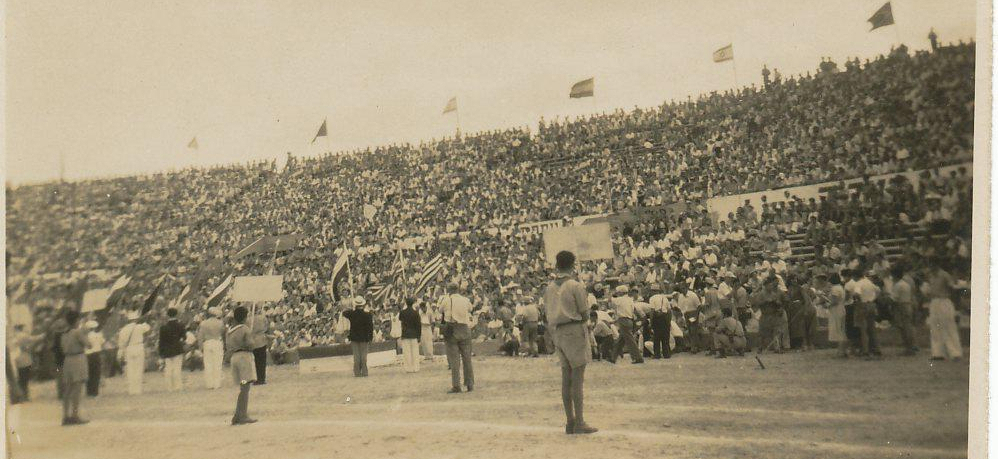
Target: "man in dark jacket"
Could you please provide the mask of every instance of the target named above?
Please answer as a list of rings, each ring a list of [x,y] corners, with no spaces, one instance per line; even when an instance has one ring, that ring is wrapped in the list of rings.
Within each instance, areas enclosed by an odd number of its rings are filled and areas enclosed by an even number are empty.
[[[355,377],[368,377],[367,358],[370,343],[373,339],[373,333],[374,327],[372,314],[364,310],[366,303],[363,297],[358,296],[353,299],[354,310],[345,311],[342,315],[350,321],[350,330],[348,335],[353,353],[354,367],[354,373]]]
[[[399,314],[399,320],[401,324],[401,343],[404,369],[408,373],[418,372],[419,368],[419,341],[422,327],[420,313],[413,307],[415,303],[415,299],[411,297],[405,299],[406,306]]]
[[[658,309],[653,310],[651,314],[651,325],[653,340],[654,359],[667,358],[671,358],[671,350],[669,345],[672,319],[672,312],[668,308],[667,302]]]
[[[159,356],[165,360],[165,375],[167,383],[167,387],[172,391],[178,391],[182,389],[182,368],[183,356],[185,352],[184,347],[184,343],[186,332],[184,327],[177,318],[178,311],[174,308],[167,308],[167,322],[160,327],[159,338]]]

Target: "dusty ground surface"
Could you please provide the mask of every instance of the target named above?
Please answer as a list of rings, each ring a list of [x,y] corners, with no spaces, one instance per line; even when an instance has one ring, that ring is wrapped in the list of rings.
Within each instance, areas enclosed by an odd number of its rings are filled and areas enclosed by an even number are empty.
[[[355,378],[345,374],[298,375],[296,367],[270,367],[267,385],[252,388],[250,413],[261,422],[251,426],[229,427],[237,388],[228,378],[224,388],[212,392],[201,388],[201,373],[185,373],[186,390],[181,393],[166,393],[162,374],[146,374],[146,395],[127,396],[122,377],[108,380],[99,399],[85,399],[84,416],[93,421],[87,426],[60,427],[60,410],[50,382],[33,388],[35,400],[8,413],[17,429],[9,444],[14,458],[181,458],[185,459],[358,457],[445,458],[653,458],[739,457],[744,458],[941,458],[966,456],[969,365],[965,362],[929,362],[927,354],[905,358],[889,356],[882,361],[836,360],[828,350],[813,353],[762,356],[767,369],[761,370],[753,357],[721,359],[684,355],[643,365],[594,363],[586,373],[587,420],[602,431],[592,436],[565,436],[559,392],[560,371],[554,358],[520,359],[477,356],[475,392],[449,395],[449,374],[442,359],[424,366],[419,374],[403,374],[399,367],[372,369],[370,378]]]

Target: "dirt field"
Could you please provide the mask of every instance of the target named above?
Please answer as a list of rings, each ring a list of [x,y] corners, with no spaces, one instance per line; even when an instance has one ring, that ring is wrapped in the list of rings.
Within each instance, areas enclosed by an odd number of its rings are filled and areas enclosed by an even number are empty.
[[[17,430],[10,444],[14,458],[181,458],[185,459],[354,457],[449,458],[653,458],[739,457],[744,458],[929,458],[966,457],[967,432],[968,366],[967,362],[930,362],[926,353],[912,358],[888,357],[884,361],[836,360],[828,350],[812,354],[764,355],[765,371],[751,357],[722,359],[685,355],[644,365],[593,363],[586,374],[587,420],[602,431],[589,437],[564,435],[557,364],[553,358],[527,359],[476,357],[476,391],[457,395],[447,394],[449,376],[442,358],[413,375],[403,374],[399,367],[372,369],[370,378],[360,379],[343,374],[298,375],[296,367],[270,367],[269,384],[252,388],[250,414],[261,421],[251,426],[229,427],[236,391],[231,380],[217,392],[201,389],[201,373],[185,373],[187,388],[183,393],[165,393],[162,374],[146,374],[146,395],[128,397],[121,376],[107,382],[99,399],[85,399],[84,417],[93,420],[88,426],[60,427],[61,414],[50,383],[33,387],[35,400],[10,413]]]

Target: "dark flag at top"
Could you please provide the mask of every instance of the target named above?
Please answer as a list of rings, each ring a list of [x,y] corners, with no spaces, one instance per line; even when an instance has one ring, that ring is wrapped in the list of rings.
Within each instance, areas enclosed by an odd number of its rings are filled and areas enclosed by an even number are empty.
[[[579,82],[573,85],[570,92],[570,98],[574,98],[591,97],[594,95],[594,78],[590,78]]]
[[[876,29],[882,27],[894,24],[894,19],[890,2],[887,2],[876,11],[868,20],[872,25],[871,31]]]
[[[322,124],[313,139],[311,143],[313,143],[314,145],[315,140],[319,137],[326,137],[327,133],[326,120],[324,120]]]

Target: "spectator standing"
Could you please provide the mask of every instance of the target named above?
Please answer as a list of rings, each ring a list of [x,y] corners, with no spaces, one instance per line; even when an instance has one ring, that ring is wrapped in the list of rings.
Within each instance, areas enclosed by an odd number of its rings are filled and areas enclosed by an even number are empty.
[[[538,322],[540,317],[540,313],[536,305],[531,301],[524,305],[522,318],[523,328],[522,340],[528,354],[534,358],[539,357],[537,340],[538,338]]]
[[[867,359],[880,355],[876,332],[876,323],[877,313],[876,300],[880,290],[864,273],[860,268],[852,272],[854,281],[852,294],[856,297],[857,302],[854,314],[854,321],[860,333],[861,352]]]
[[[644,363],[643,354],[636,343],[635,336],[635,326],[637,315],[633,299],[628,296],[629,290],[626,285],[621,285],[616,288],[611,302],[615,308],[615,317],[620,336],[616,345],[615,352],[617,356],[621,356],[625,345],[632,361],[632,364],[639,364]],[[551,319],[549,315],[549,324]]]
[[[184,342],[186,331],[177,318],[178,312],[175,308],[168,308],[166,312],[168,321],[159,328],[159,355],[164,361],[164,372],[168,390],[173,391],[178,391],[182,389],[182,367],[184,351]]]
[[[916,355],[919,349],[914,345],[913,329],[914,325],[913,314],[915,301],[914,294],[914,281],[910,274],[905,271],[905,267],[901,264],[897,264],[892,267],[891,276],[894,281],[891,287],[890,295],[893,300],[892,321],[900,334],[904,348],[903,355]]]
[[[262,385],[266,384],[266,371],[268,358],[268,354],[267,350],[270,343],[269,333],[270,329],[270,321],[262,311],[255,314],[251,320],[252,338],[254,346],[253,352],[257,377],[253,385]]]
[[[101,356],[104,343],[104,337],[102,333],[97,330],[99,324],[95,321],[88,321],[86,324],[88,345],[85,352],[86,356],[88,372],[88,378],[86,384],[86,392],[89,397],[96,397],[99,393],[102,368],[102,361]]]
[[[206,389],[216,389],[221,387],[221,383],[223,359],[223,338],[225,327],[221,320],[222,308],[215,306],[208,309],[210,316],[199,324],[196,339],[201,347],[204,365],[204,380]]]
[[[403,364],[405,371],[409,373],[419,372],[419,354],[418,343],[421,336],[422,327],[420,314],[413,307],[416,300],[410,297],[405,300],[406,306],[399,314],[399,319],[401,326],[401,341]]]
[[[142,385],[145,368],[145,357],[144,336],[151,328],[148,324],[139,321],[140,316],[138,311],[129,311],[126,316],[128,323],[119,331],[118,338],[119,360],[124,360],[126,377],[128,381],[128,392],[132,395],[142,394]]]
[[[591,356],[586,317],[588,312],[586,288],[574,275],[575,255],[567,251],[561,251],[556,256],[557,277],[548,283],[544,295],[545,315],[552,330],[556,352],[562,367],[561,390],[563,405],[566,416],[566,434],[585,434],[593,433],[598,430],[590,426],[584,421],[584,378],[586,366],[591,360]],[[626,296],[626,285],[623,290]],[[634,348],[632,335],[631,344]]]
[[[952,277],[945,269],[941,257],[937,257],[928,275],[927,281],[922,285],[922,291],[929,299],[928,305],[929,315],[927,322],[929,326],[932,357],[935,360],[943,360],[947,358],[958,360],[962,357],[962,347],[956,323],[956,312],[951,298],[954,281]]]
[[[258,421],[249,417],[248,412],[249,395],[252,384],[256,377],[255,362],[253,351],[255,343],[252,338],[252,330],[245,324],[249,311],[243,306],[237,306],[233,312],[233,319],[236,324],[227,331],[226,339],[234,381],[240,386],[234,415],[231,421],[232,425],[252,424]]]
[[[87,365],[84,353],[89,344],[85,332],[79,325],[80,314],[74,310],[68,310],[64,316],[68,329],[60,335],[61,348],[64,354],[63,369],[63,377],[65,381],[65,390],[63,398],[63,415],[62,426],[85,424],[89,421],[80,418],[79,411],[84,383],[87,379]]]
[[[472,305],[470,300],[462,294],[464,290],[461,284],[453,282],[448,285],[449,293],[443,297],[441,307],[443,311],[444,328],[444,337],[447,347],[448,362],[451,372],[452,387],[450,393],[461,393],[460,380],[461,372],[463,368],[465,386],[470,393],[474,387],[474,377],[472,355],[471,328],[474,324],[471,313]]]
[[[374,328],[373,317],[371,313],[364,310],[367,302],[362,296],[358,296],[353,299],[354,310],[343,311],[343,315],[350,323],[349,339],[353,353],[354,369],[354,377],[368,377],[367,357],[370,344],[374,337]]]
[[[419,343],[420,341],[421,352],[425,360],[432,361],[434,352],[433,347],[433,314],[427,302],[420,300],[419,305],[421,329]]]

